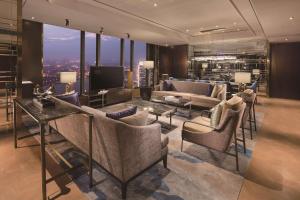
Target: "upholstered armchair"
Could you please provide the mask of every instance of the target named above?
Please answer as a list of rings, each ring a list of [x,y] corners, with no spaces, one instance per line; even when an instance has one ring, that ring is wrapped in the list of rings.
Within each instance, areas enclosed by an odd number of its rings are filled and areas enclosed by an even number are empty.
[[[186,141],[193,143],[212,149],[222,152],[235,157],[236,159],[236,169],[239,170],[238,154],[237,143],[239,141],[237,137],[237,130],[240,126],[246,105],[245,103],[241,103],[238,109],[236,110],[231,109],[227,109],[219,125],[215,128],[211,127],[204,117],[204,120],[192,121],[188,121],[184,122],[182,130],[182,135],[181,152],[183,149],[183,142]],[[228,152],[230,146],[232,142],[234,142],[235,148],[235,153]]]

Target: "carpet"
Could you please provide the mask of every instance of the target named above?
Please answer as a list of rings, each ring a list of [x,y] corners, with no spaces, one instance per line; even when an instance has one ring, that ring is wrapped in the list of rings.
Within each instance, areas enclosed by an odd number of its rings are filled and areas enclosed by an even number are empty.
[[[162,128],[162,134],[168,135],[170,140],[169,144],[168,169],[165,169],[161,162],[128,184],[127,200],[180,200],[184,199],[189,200],[197,200],[201,199],[208,200],[237,200],[244,178],[244,174],[249,164],[255,144],[255,136],[256,132],[254,132],[254,139],[250,141],[250,135],[248,130],[246,130],[247,144],[247,151],[244,155],[242,145],[239,145],[239,154],[240,172],[235,171],[235,158],[185,141],[183,152],[180,151],[181,137],[181,130],[183,122],[188,119],[174,115],[171,129]],[[81,169],[70,174],[79,188],[86,196],[90,200],[121,199],[121,191],[119,183],[112,178],[96,165],[93,167],[94,181],[100,183],[91,189],[88,186],[88,177],[85,170]],[[74,165],[81,163],[86,163],[86,156],[69,145],[58,144],[60,153],[71,163]],[[164,117],[159,117],[159,122],[167,127],[170,118]],[[263,113],[257,113],[257,125],[259,130],[263,117]],[[31,133],[38,131],[38,129],[34,128],[33,123],[29,123],[27,118],[27,125]],[[193,111],[192,118],[199,116],[199,111]],[[64,164],[57,158],[53,156],[55,160],[65,168]],[[155,116],[150,116],[149,120],[153,120]],[[47,136],[48,140],[53,134]],[[51,149],[46,151],[51,153]]]

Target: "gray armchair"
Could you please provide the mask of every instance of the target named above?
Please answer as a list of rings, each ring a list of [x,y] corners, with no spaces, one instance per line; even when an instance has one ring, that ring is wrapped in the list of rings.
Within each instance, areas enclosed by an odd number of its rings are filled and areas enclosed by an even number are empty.
[[[237,110],[228,109],[224,114],[223,120],[222,120],[217,128],[213,128],[208,125],[204,119],[201,123],[193,121],[187,121],[183,124],[182,135],[181,152],[183,149],[183,141],[187,141],[212,149],[222,152],[235,157],[236,159],[236,169],[239,170],[238,155],[237,142],[239,141],[236,132],[242,121],[242,116],[243,116],[246,105],[245,103],[242,103]],[[235,147],[235,154],[227,152],[233,140]]]

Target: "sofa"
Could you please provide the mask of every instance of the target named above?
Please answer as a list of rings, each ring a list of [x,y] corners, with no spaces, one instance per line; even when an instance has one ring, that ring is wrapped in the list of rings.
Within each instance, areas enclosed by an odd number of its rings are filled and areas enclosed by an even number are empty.
[[[212,108],[223,100],[226,100],[227,84],[214,84],[202,82],[181,81],[175,80],[167,80],[166,81],[162,81],[159,85],[155,86],[155,90],[152,92],[152,96],[180,96],[184,98],[192,100],[192,105],[201,107]]]
[[[122,198],[126,199],[126,189],[128,182],[158,162],[163,161],[166,168],[167,166],[168,142],[168,137],[161,134],[161,128],[160,124],[154,124],[142,126],[132,126],[121,121],[108,118],[104,112],[83,105],[80,109],[93,115],[92,134],[92,141],[93,151],[92,149],[93,160],[101,167],[121,183],[122,193]],[[88,121],[83,114],[75,114],[63,118],[52,121],[49,124],[50,128],[54,129],[62,135],[69,141],[87,155],[89,151],[88,136],[88,130],[89,126]],[[74,105],[64,102],[72,106]]]

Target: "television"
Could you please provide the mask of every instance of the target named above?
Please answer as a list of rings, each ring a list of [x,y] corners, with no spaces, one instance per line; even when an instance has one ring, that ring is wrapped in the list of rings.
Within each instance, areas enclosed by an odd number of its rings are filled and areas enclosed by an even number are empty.
[[[123,67],[119,66],[103,66],[99,67],[91,66],[90,69],[90,91],[95,91],[103,89],[118,88],[123,87],[124,81],[124,74]]]

